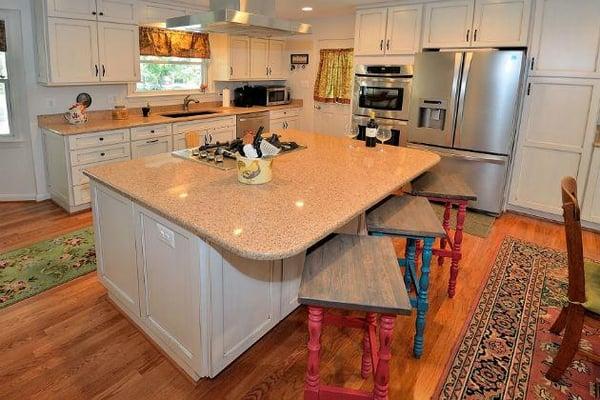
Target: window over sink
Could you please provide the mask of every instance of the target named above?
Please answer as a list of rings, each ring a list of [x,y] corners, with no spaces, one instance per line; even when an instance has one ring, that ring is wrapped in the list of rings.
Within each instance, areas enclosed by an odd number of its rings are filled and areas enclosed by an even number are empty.
[[[164,57],[152,56],[141,56],[140,60],[141,66],[141,81],[136,84],[135,89],[136,93],[144,93],[146,94],[183,91],[187,92],[201,89],[207,82],[207,73],[209,61],[204,59],[194,58]]]
[[[201,91],[205,90],[207,84],[208,66],[210,62],[210,43],[207,34],[177,31],[143,25],[140,29],[140,59],[141,81],[131,86],[134,95],[176,94],[180,92]]]

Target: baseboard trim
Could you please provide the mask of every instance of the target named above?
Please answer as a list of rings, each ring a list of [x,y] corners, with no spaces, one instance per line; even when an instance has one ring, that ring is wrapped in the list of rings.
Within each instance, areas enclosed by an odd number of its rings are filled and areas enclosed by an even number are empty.
[[[43,201],[51,199],[51,195],[48,193],[42,193],[44,194],[40,194],[36,195],[36,201],[40,202]]]
[[[0,194],[0,201],[3,202],[28,201],[37,201],[37,196],[34,194]]]

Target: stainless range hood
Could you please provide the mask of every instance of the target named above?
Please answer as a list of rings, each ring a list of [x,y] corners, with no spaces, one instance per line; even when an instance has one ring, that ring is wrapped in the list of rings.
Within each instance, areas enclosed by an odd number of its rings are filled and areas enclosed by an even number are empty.
[[[222,33],[253,36],[286,36],[300,34],[311,33],[312,25],[275,18],[275,0],[210,0],[210,11],[195,14],[188,16],[172,18],[166,21],[167,28],[191,31],[213,33]]]

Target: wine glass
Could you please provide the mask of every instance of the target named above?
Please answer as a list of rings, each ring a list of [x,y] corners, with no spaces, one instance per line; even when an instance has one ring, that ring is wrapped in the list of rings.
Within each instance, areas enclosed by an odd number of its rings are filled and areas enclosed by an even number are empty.
[[[344,135],[351,140],[350,149],[355,148],[354,144],[354,140],[358,135],[358,126],[350,119],[346,122],[344,130]]]
[[[382,145],[382,147],[379,151],[384,151],[383,144],[392,138],[392,133],[391,129],[384,127],[380,127],[377,132],[376,135],[376,139],[380,141]]]

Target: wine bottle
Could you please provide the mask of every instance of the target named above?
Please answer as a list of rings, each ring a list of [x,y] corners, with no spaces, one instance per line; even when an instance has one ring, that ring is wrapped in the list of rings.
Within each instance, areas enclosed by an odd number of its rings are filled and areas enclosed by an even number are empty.
[[[375,120],[375,114],[374,112],[370,112],[370,119],[367,125],[366,130],[366,137],[365,139],[366,147],[375,147],[376,145],[376,136],[378,129],[378,125],[376,121]]]

